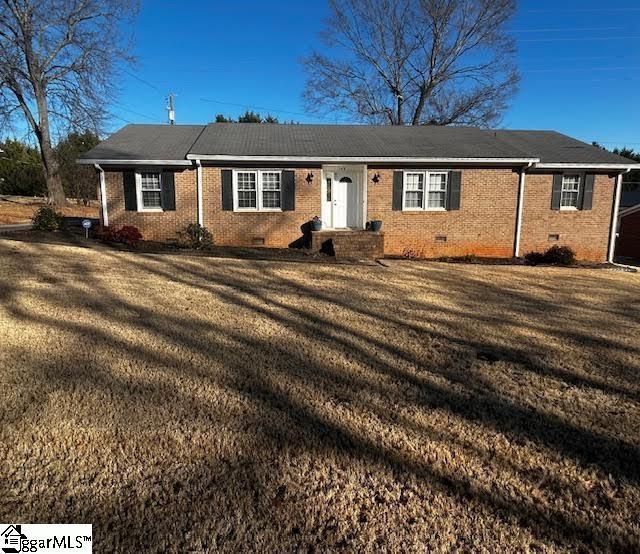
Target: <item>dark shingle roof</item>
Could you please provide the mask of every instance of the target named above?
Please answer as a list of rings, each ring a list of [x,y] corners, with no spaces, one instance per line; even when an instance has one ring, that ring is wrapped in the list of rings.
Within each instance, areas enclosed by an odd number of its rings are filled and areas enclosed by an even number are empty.
[[[505,143],[477,128],[465,127],[410,126],[314,125],[239,124],[220,123],[208,125],[189,152],[194,155],[261,156],[295,156],[314,157],[320,159],[330,157],[379,158],[389,157],[452,158],[522,158],[523,154],[520,149]]]
[[[110,136],[109,138],[81,156],[80,159],[95,160],[185,160],[191,146],[205,127],[201,125],[147,125],[129,124]]]
[[[634,162],[594,146],[577,140],[554,131],[503,130],[489,132],[497,136],[501,141],[530,155],[541,159],[541,163],[568,163],[609,164],[625,164]]]
[[[134,160],[185,160],[187,155],[212,155],[221,156],[308,157],[318,161],[328,158],[432,158],[541,159],[541,163],[594,164],[618,164],[633,165],[634,162],[553,131],[492,131],[469,127],[407,126],[307,125],[250,124],[217,123],[206,125],[128,125],[79,158],[87,163],[93,160],[115,160],[124,162]]]

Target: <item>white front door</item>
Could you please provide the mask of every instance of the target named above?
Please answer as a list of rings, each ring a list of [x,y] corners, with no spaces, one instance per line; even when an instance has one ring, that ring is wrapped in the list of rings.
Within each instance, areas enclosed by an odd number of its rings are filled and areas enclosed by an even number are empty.
[[[359,174],[355,171],[343,170],[337,170],[327,174],[326,184],[327,218],[326,222],[327,226],[335,229],[348,228],[362,228],[361,214],[362,210],[362,197]]]
[[[348,227],[347,215],[348,213],[349,185],[348,181],[349,177],[337,174],[333,184],[333,228],[344,228]]]

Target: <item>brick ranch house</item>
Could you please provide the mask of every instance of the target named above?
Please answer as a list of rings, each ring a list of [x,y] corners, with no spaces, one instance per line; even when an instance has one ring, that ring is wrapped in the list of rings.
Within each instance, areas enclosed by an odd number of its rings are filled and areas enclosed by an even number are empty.
[[[634,166],[634,162],[552,131],[494,131],[475,128],[422,126],[418,127],[250,124],[217,123],[206,125],[128,125],[82,156],[77,162],[94,165],[98,172],[103,226],[136,225],[146,240],[170,241],[189,223],[197,222],[209,228],[217,245],[283,247],[299,245],[313,235],[312,247],[333,242],[336,254],[373,256],[411,254],[428,257],[473,255],[504,258],[547,249],[552,243],[573,247],[579,259],[602,262],[612,257],[622,174]],[[384,222],[380,234],[364,230],[372,219]],[[322,219],[322,231],[311,234],[309,222],[317,215]]]

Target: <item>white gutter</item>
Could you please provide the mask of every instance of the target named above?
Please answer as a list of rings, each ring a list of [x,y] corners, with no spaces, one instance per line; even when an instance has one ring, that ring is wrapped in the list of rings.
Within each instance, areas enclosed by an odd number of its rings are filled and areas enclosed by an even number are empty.
[[[196,167],[197,194],[197,221],[200,226],[204,226],[203,217],[203,206],[202,183],[202,166],[200,160],[194,160]]]
[[[222,155],[188,154],[186,159],[191,160],[237,162],[249,161],[270,162],[292,162],[339,163],[413,163],[447,163],[473,164],[477,163],[488,164],[498,164],[517,165],[540,162],[539,158],[454,158],[416,157],[348,157],[314,156],[244,156],[220,154]]]
[[[94,166],[99,173],[100,195],[102,214],[102,223],[104,227],[108,227],[109,223],[108,217],[107,204],[106,188],[105,175],[104,169],[98,164],[94,164]]]
[[[76,163],[83,165],[94,165],[98,164],[103,165],[111,165],[124,166],[135,165],[154,166],[158,165],[167,166],[191,166],[193,162],[186,160],[155,160],[133,159],[77,159]]]
[[[635,168],[633,167],[640,169],[640,164],[635,165],[623,164],[612,164],[566,163],[536,163],[536,169],[590,169],[613,170],[623,170],[627,172]]]
[[[520,170],[519,183],[517,213],[516,224],[516,231],[514,253],[514,257],[518,258],[520,255],[521,233],[522,229],[523,213],[524,199],[526,175],[526,169],[529,169],[533,165],[530,161],[528,165]]]
[[[615,194],[610,234],[608,263],[613,263],[615,255],[615,244],[618,233],[617,233],[619,214],[619,206],[621,197],[622,179],[623,172],[616,176]],[[623,173],[628,173],[630,171],[628,170]]]

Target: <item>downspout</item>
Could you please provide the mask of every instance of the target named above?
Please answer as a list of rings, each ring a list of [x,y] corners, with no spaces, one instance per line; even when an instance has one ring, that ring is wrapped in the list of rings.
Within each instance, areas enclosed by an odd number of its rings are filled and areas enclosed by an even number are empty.
[[[101,201],[102,219],[103,227],[108,227],[109,225],[107,206],[106,186],[105,179],[105,172],[103,168],[98,164],[94,164],[95,169],[99,172],[100,197]]]
[[[617,175],[616,180],[614,201],[613,210],[610,233],[609,251],[608,262],[612,264],[614,263],[615,251],[615,243],[616,243],[619,214],[619,206],[621,197],[622,179],[623,174],[628,173],[630,169],[627,170]]]
[[[202,186],[202,167],[200,159],[196,159],[194,162],[196,166],[197,188],[197,221],[200,226],[203,226],[203,209]]]
[[[520,254],[521,235],[523,216],[524,196],[526,175],[525,170],[530,168],[534,163],[530,162],[525,167],[521,168],[519,178],[518,200],[516,222],[516,231],[514,253],[514,257],[518,258]]]

